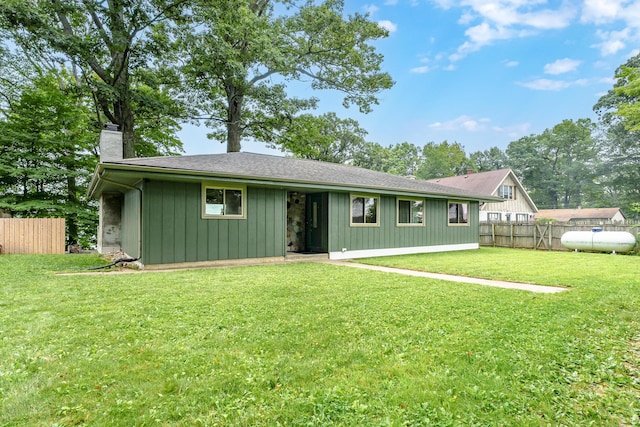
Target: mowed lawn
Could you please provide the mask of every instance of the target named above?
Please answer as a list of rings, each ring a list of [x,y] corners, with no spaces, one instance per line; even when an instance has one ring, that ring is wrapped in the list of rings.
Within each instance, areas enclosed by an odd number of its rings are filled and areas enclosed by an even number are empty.
[[[53,272],[104,264],[96,255],[34,256],[0,255],[0,426],[170,426],[216,425],[243,426],[305,425],[380,426],[640,426],[640,256],[531,251],[484,248],[477,251],[419,255],[366,261],[431,271],[572,287],[568,292],[545,294],[439,281],[323,264],[305,263],[168,272],[61,276]]]

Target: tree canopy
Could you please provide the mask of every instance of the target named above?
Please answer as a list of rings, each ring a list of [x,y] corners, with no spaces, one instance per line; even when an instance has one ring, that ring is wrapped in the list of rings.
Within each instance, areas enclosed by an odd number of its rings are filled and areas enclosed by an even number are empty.
[[[290,147],[293,139],[298,149],[302,138],[310,117],[301,113],[316,108],[318,100],[314,97],[300,98],[289,95],[288,90],[291,83],[296,82],[314,90],[330,90],[342,93],[344,107],[357,106],[361,112],[369,112],[378,101],[377,94],[393,85],[390,75],[381,71],[382,58],[370,43],[387,35],[387,31],[360,14],[344,17],[343,2],[339,0],[326,0],[320,3],[309,1],[302,3],[287,0],[281,4],[268,0],[229,0],[212,6],[212,2],[200,2],[194,7],[189,24],[178,28],[176,35],[180,41],[183,52],[188,52],[183,70],[187,82],[207,123],[214,131],[209,135],[220,141],[227,141],[227,151],[240,151],[242,138],[251,138],[275,146]]]
[[[184,117],[184,107],[172,93],[175,86],[162,65],[162,53],[173,48],[162,35],[165,21],[178,18],[187,1],[141,0],[118,1],[84,0],[6,0],[0,3],[0,27],[23,54],[39,66],[46,60],[55,68],[70,63],[79,68],[82,81],[90,88],[99,120],[118,124],[123,134],[123,152],[125,157],[133,157],[137,154],[165,154],[181,148],[181,144],[174,132],[179,129],[178,120]],[[151,130],[150,121],[157,124]]]
[[[87,96],[68,73],[49,72],[43,75],[34,75],[28,86],[23,87],[19,97],[11,101],[4,118],[0,120],[0,209],[22,217],[65,217],[68,243],[82,242],[87,247],[95,234],[96,214],[85,194],[89,176],[97,164],[96,149],[96,139],[93,133],[86,131],[92,128],[91,110],[86,107]]]

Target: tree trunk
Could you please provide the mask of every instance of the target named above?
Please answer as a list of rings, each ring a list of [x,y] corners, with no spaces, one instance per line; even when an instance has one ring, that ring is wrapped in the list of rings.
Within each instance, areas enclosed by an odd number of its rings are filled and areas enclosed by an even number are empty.
[[[228,105],[227,114],[227,152],[240,152],[241,148],[241,143],[242,129],[241,124],[243,96],[233,84],[227,84],[225,88],[226,89]]]
[[[123,104],[122,115],[122,123],[120,124],[123,137],[123,158],[131,158],[136,157],[135,148],[134,119],[133,113],[126,100]]]

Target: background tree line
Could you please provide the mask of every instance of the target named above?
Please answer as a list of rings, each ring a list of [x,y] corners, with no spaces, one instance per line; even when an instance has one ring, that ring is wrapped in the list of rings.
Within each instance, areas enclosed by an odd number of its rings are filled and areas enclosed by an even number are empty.
[[[256,140],[296,156],[350,164],[400,175],[434,178],[464,173],[469,168],[479,171],[513,167],[540,207],[621,206],[628,213],[639,201],[640,150],[637,137],[640,130],[639,84],[640,60],[637,55],[617,70],[615,86],[594,107],[598,114],[598,124],[586,119],[566,120],[539,135],[531,135],[512,142],[504,152],[497,147],[467,155],[459,142],[427,142],[423,147],[405,142],[386,146],[366,140],[366,132],[355,120],[340,118],[337,113],[313,114],[319,103],[316,97],[299,98],[288,94],[290,82],[303,81],[313,90],[330,90],[342,96],[343,105],[367,113],[378,103],[378,93],[394,85],[390,76],[381,70],[382,57],[371,44],[389,34],[363,15],[345,16],[342,0],[307,1],[287,0],[229,0],[221,3],[196,0],[6,0],[0,3],[0,122],[0,208],[17,216],[61,216],[67,219],[69,243],[89,244],[95,230],[96,216],[94,207],[84,194],[98,159],[97,136],[106,122],[118,124],[124,135],[123,150],[124,157],[181,154],[183,146],[176,136],[182,123],[202,123],[211,130],[209,137],[226,145],[228,151],[239,151],[243,140]]]

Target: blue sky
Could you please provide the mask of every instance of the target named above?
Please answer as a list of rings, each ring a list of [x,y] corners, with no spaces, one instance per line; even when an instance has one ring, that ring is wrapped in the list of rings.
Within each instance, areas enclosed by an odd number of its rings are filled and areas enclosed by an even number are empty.
[[[361,2],[346,0],[346,13],[368,13],[371,19],[389,31],[389,38],[376,42],[375,47],[385,58],[383,67],[397,84],[379,95],[380,104],[367,116],[341,106],[341,95],[336,92],[312,92],[309,82],[299,84],[293,89],[298,96],[318,96],[321,101],[317,114],[334,110],[339,117],[356,119],[368,132],[367,139],[385,146],[406,141],[421,146],[429,142],[457,142],[464,146],[467,153],[488,149],[494,146],[505,149],[510,142],[527,135],[540,133],[566,119],[595,118],[592,108],[599,98],[613,87],[615,69],[638,52],[640,36],[640,1],[612,0],[389,0]],[[206,139],[207,128],[186,126],[180,135],[187,154],[225,152],[226,145]],[[279,153],[264,148],[262,144],[243,142],[242,151]]]

